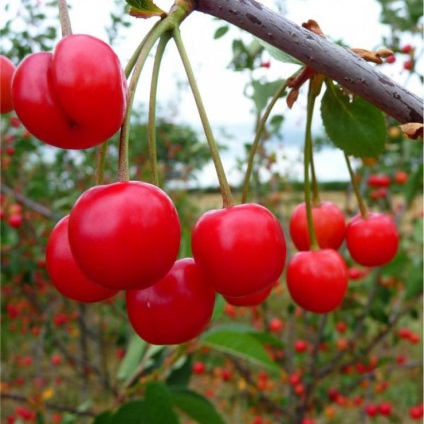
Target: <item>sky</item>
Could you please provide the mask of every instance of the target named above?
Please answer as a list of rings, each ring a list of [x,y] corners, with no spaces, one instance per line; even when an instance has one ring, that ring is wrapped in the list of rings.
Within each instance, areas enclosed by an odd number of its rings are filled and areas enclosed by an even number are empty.
[[[234,27],[220,40],[213,40],[214,31],[223,24],[210,16],[195,11],[181,26],[182,36],[195,73],[209,119],[216,134],[222,128],[234,136],[227,140],[218,140],[228,145],[228,149],[222,156],[231,182],[235,184],[240,180],[240,173],[233,171],[235,158],[242,153],[242,144],[253,140],[253,117],[250,104],[243,95],[248,76],[228,70],[228,65],[232,57],[231,42],[234,37],[241,37],[249,41],[251,36]],[[388,29],[379,24],[380,5],[374,0],[289,0],[282,2],[274,0],[260,0],[270,8],[276,10],[276,4],[283,6],[286,18],[300,25],[310,19],[315,19],[328,37],[335,40],[342,40],[346,45],[372,50],[379,47],[383,34],[388,35]],[[178,109],[177,120],[201,129],[200,123],[193,99],[187,88],[181,92],[176,87],[179,81],[186,81],[178,54],[174,45],[170,43],[163,61],[159,78],[158,98],[165,115],[171,109]],[[278,152],[278,167],[292,171],[298,178],[302,178],[302,168],[298,163],[300,146],[303,140],[306,104],[305,96],[301,96],[289,113],[283,101],[278,103],[275,110],[285,113],[283,150]],[[86,33],[107,40],[104,28],[108,21],[109,12],[113,7],[113,0],[102,0],[100,9],[98,0],[67,0],[71,8],[70,16],[74,33]],[[341,150],[332,149],[323,151],[316,155],[317,176],[320,180],[349,179]],[[114,47],[124,66],[140,41],[154,23],[156,19],[134,19],[134,23]],[[256,70],[256,77],[266,76],[270,79],[286,78],[296,70],[298,66],[281,63],[271,59],[271,68]],[[152,61],[148,61],[143,71],[136,95],[136,103],[147,104]],[[407,76],[398,63],[393,66],[385,65],[380,69],[402,84]],[[207,185],[217,180],[212,165],[204,169],[200,178]],[[156,5],[167,11],[172,6],[173,0],[156,0]],[[323,132],[319,116],[314,121],[314,131],[318,134]]]

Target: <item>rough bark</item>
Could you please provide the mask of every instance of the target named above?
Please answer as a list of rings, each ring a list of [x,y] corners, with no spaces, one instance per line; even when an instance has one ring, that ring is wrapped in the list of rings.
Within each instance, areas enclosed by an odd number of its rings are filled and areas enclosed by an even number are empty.
[[[333,43],[288,20],[276,12],[271,10],[255,0],[197,0],[196,10],[221,19],[233,24],[291,55],[319,72],[336,81],[342,86],[373,104],[381,110],[401,123],[416,122],[423,122],[423,103],[421,98],[380,72],[373,66],[350,50]]]

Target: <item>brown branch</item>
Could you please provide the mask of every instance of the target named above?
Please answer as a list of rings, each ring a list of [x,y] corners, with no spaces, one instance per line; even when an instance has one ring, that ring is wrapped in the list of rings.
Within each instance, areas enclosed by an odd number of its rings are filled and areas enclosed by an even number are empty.
[[[296,58],[316,71],[336,81],[351,92],[365,99],[401,123],[416,122],[423,122],[423,100],[378,71],[361,57],[350,50],[340,46],[288,20],[276,12],[267,8],[256,0],[197,0],[196,10],[224,20],[246,31]]]

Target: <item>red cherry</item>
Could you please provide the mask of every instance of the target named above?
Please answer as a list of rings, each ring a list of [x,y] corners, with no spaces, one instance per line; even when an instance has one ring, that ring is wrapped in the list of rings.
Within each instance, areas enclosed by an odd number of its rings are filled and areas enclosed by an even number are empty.
[[[160,345],[167,345],[184,343],[197,336],[205,329],[212,316],[215,300],[215,293],[212,287],[205,281],[205,277],[193,259],[185,258],[177,261],[165,277],[158,281],[151,287],[141,290],[131,290],[127,291],[126,299],[128,316],[131,324],[140,337],[149,343]]]
[[[13,110],[12,93],[11,94],[12,81],[16,68],[14,64],[6,57],[0,54],[0,114],[10,113]]]
[[[28,131],[36,137],[48,144],[58,147],[70,149],[80,149],[92,147],[103,142],[115,134],[122,124],[126,107],[126,80],[118,58],[109,45],[98,39],[89,35],[77,34],[61,38],[53,53],[41,52],[29,55],[20,64],[16,70],[12,85],[12,96],[16,113]]]
[[[390,186],[391,182],[391,180],[389,176],[381,174],[373,174],[368,177],[368,186],[370,187],[381,188],[385,188]]]
[[[394,63],[396,61],[396,57],[395,55],[391,55],[386,58],[386,62],[390,64]]]
[[[248,296],[271,286],[277,281],[284,269],[286,254],[286,247],[284,235],[280,224],[274,215],[266,208],[257,204],[242,204],[230,208],[210,211],[202,215],[195,225],[192,234],[192,250],[195,261],[202,269],[217,292],[225,296],[236,297]]]
[[[406,184],[407,180],[408,180],[408,176],[407,172],[403,171],[397,171],[394,176],[394,180],[397,184],[402,185]]]
[[[376,416],[378,413],[378,407],[376,405],[372,404],[369,404],[365,406],[365,411],[366,415],[367,415],[371,417]]]
[[[398,334],[400,338],[405,339],[409,339],[411,335],[412,332],[411,331],[409,328],[402,328],[398,330]]]
[[[298,385],[301,381],[301,375],[298,373],[294,373],[289,376],[289,381],[290,385],[294,386]]]
[[[337,332],[341,333],[345,333],[347,329],[347,324],[344,322],[340,322],[342,321],[338,322],[337,321],[336,328]]]
[[[282,320],[278,318],[275,318],[271,319],[268,325],[269,331],[275,333],[276,333],[280,332],[284,325]]]
[[[258,292],[254,293],[250,295],[239,297],[223,296],[228,303],[234,306],[256,306],[261,304],[267,299],[271,292],[274,286],[270,286]]]
[[[205,373],[206,369],[205,363],[199,361],[194,363],[192,369],[194,374],[200,375]]]
[[[318,243],[322,249],[329,248],[336,250],[340,247],[344,239],[345,233],[345,219],[342,211],[338,206],[331,202],[323,202],[318,206],[314,206],[312,209],[314,228]],[[289,229],[292,240],[298,250],[304,251],[310,249],[310,241],[308,228],[305,203],[301,203],[295,209],[290,219]]]
[[[294,346],[296,352],[299,353],[304,353],[308,348],[308,343],[304,340],[296,340]]]
[[[404,69],[409,71],[412,70],[413,66],[413,62],[410,60],[408,60],[403,63],[403,67]]]
[[[410,408],[409,413],[410,417],[413,419],[419,419],[423,418],[424,409],[422,403],[421,405],[415,406]]]
[[[20,214],[11,214],[8,219],[8,223],[10,227],[17,228],[21,227],[21,226],[23,222],[23,216]]]
[[[146,288],[165,276],[172,266],[177,257],[180,243],[180,224],[176,209],[170,198],[159,188],[150,184],[136,181],[129,181],[93,187],[81,195],[72,209],[69,220],[69,241],[74,258],[84,274],[94,282],[110,289],[125,289]]]
[[[304,309],[316,313],[327,313],[332,311],[340,305],[344,297],[347,288],[348,280],[347,268],[343,259],[337,251],[329,249],[317,251],[298,252],[294,255],[289,264],[286,277],[287,283],[290,294],[295,303]]]
[[[378,405],[378,411],[381,415],[386,416],[390,416],[392,412],[392,407],[391,403],[387,402],[383,402]]]
[[[407,44],[402,47],[401,47],[400,51],[405,54],[407,54],[411,52],[413,48],[411,44]]]
[[[46,255],[47,270],[52,282],[58,291],[64,296],[77,301],[90,303],[102,301],[111,297],[117,294],[118,290],[111,290],[100,286],[89,280],[82,272],[75,261],[69,245],[68,232],[69,214],[58,222],[51,233],[47,244]]]
[[[397,252],[399,241],[398,231],[392,219],[387,215],[373,212],[369,212],[365,219],[359,214],[354,217],[347,226],[346,235],[347,248],[353,259],[359,264],[371,267],[384,265],[388,263],[393,259]]]

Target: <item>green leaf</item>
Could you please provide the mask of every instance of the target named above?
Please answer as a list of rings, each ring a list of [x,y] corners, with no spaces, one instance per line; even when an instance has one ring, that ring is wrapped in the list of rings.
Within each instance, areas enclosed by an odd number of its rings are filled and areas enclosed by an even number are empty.
[[[281,62],[286,63],[301,65],[303,65],[303,63],[295,58],[274,46],[262,40],[257,38],[258,41],[273,58]]]
[[[218,39],[225,35],[228,31],[229,30],[229,26],[225,25],[220,27],[216,30],[214,35],[213,37],[214,39]]]
[[[206,332],[200,337],[199,342],[214,349],[225,352],[249,361],[254,364],[262,366],[275,371],[280,370],[280,367],[270,359],[262,344],[251,334],[238,331],[235,329],[232,330],[223,328],[219,329],[215,328],[213,330]]]
[[[171,373],[166,380],[167,385],[170,386],[174,385],[175,386],[187,386],[190,380],[192,372],[192,363],[191,356],[184,357],[184,361],[180,366],[175,368]]]
[[[255,102],[256,110],[257,114],[261,114],[267,105],[269,100],[274,94],[281,86],[283,84],[283,80],[279,80],[268,82],[262,82],[257,80],[253,80],[251,84],[253,90],[253,94],[249,97]]]
[[[134,400],[136,401],[131,401],[121,406],[115,414],[109,424],[123,424],[121,423],[130,424],[136,424],[151,423],[143,418],[145,417],[146,402],[142,400]],[[152,420],[152,424],[155,422]]]
[[[149,18],[155,16],[161,16],[166,13],[161,9],[151,0],[125,0],[130,7],[129,14],[132,16],[139,18]]]
[[[113,416],[112,412],[110,411],[105,411],[97,416],[92,423],[93,424],[112,424]]]
[[[321,113],[324,126],[327,134],[334,144],[348,155],[352,155],[358,157],[376,157],[384,151],[386,138],[386,125],[384,114],[377,108],[358,96],[352,99],[335,86],[332,82],[328,82],[321,104]]]
[[[134,334],[131,339],[126,353],[122,360],[118,370],[117,377],[120,380],[126,380],[133,374],[137,367],[142,357],[144,351],[146,347],[146,342],[139,337],[138,335]]]
[[[170,390],[171,398],[174,405],[190,417],[200,424],[225,424],[225,422],[217,411],[212,403],[202,396],[188,389],[175,388]]]
[[[220,295],[217,292],[214,308],[213,314],[211,320],[215,320],[219,319],[222,315],[224,311],[226,303],[225,299]]]
[[[145,403],[145,422],[149,424],[179,424],[179,420],[174,410],[169,389],[163,382],[151,382],[146,386]]]

